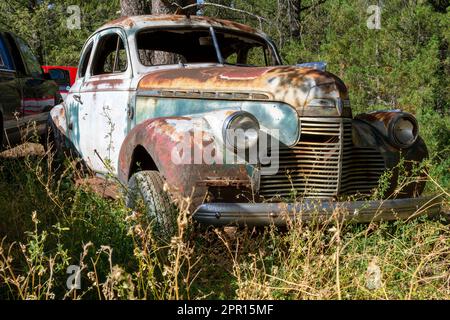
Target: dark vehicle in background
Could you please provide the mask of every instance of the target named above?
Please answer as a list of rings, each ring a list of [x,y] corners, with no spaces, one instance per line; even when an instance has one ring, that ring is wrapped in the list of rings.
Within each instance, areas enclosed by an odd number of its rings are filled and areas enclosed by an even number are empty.
[[[59,89],[59,92],[64,100],[68,93],[68,92],[75,81],[77,72],[77,67],[67,66],[41,66],[44,72],[49,74],[51,79],[55,81],[58,85]]]
[[[20,143],[25,139],[35,134],[34,128],[36,129],[39,136],[43,136],[46,129],[46,122],[50,109],[62,100],[55,82],[51,80],[49,75],[43,72],[37,58],[24,40],[9,32],[4,31],[0,31],[0,133],[0,148],[8,145],[12,146]]]

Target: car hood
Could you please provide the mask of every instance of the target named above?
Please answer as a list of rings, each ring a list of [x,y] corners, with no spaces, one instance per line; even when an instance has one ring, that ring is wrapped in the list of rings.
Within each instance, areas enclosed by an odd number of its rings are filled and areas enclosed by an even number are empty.
[[[216,93],[249,93],[253,96],[287,103],[297,109],[301,115],[334,115],[336,110],[327,111],[314,107],[307,107],[308,101],[314,98],[339,98],[344,100],[348,99],[347,88],[340,79],[331,73],[310,68],[291,66],[259,67],[217,66],[215,67],[189,67],[159,70],[148,73],[141,80],[138,87],[139,91],[172,91],[176,97],[176,92],[206,92],[211,94]],[[238,99],[239,95],[229,96]],[[227,98],[226,94],[218,98]],[[310,109],[315,108],[313,113]]]

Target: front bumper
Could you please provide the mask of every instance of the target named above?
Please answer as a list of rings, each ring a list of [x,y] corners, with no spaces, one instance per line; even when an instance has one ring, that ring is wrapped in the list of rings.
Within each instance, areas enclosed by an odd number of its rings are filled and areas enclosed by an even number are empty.
[[[273,224],[277,226],[285,226],[288,221],[302,220],[300,221],[323,220],[329,219],[332,215],[340,219],[351,220],[358,222],[385,221],[411,218],[417,216],[424,214],[435,214],[440,213],[441,209],[442,198],[438,196],[388,200],[362,201],[336,202],[332,201],[307,199],[300,203],[209,203],[199,206],[193,214],[193,218],[197,221],[203,224],[219,226],[234,224],[252,226],[264,226]]]

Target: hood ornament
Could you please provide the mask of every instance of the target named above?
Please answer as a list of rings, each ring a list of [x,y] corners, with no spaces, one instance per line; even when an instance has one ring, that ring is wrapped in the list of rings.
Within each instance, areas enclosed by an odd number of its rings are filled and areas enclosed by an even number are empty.
[[[320,62],[309,62],[298,64],[295,65],[298,67],[304,67],[311,68],[323,71],[326,71],[327,63],[323,61],[318,61]]]

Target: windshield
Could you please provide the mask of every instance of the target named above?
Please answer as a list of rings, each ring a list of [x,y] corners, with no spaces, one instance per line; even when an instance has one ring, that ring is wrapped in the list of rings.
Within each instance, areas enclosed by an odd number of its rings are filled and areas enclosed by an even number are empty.
[[[247,66],[270,66],[279,64],[277,56],[270,44],[259,36],[227,30],[214,30],[221,57],[224,61],[219,61],[219,56],[214,44],[214,39],[210,29],[203,28],[193,29],[186,29],[144,30],[137,34],[137,44],[139,59],[144,66],[151,66],[165,64],[190,63],[222,63]]]

